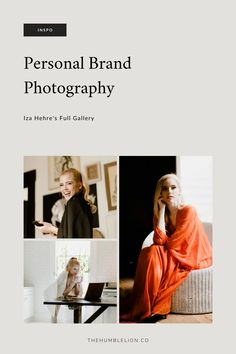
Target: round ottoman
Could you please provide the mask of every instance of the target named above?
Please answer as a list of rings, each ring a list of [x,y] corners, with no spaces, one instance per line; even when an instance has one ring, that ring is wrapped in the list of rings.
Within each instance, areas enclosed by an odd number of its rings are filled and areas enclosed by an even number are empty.
[[[212,285],[213,271],[213,267],[209,267],[209,268],[191,271],[187,278],[183,282],[176,290],[172,297],[171,310],[172,313],[187,314],[195,314],[212,313]]]

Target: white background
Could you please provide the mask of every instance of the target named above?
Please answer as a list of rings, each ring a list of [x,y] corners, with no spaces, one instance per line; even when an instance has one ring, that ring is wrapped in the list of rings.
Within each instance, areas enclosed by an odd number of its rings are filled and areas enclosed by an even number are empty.
[[[41,353],[50,352],[64,353],[86,350],[101,350],[105,352],[137,349],[137,344],[87,344],[87,337],[149,337],[149,344],[138,344],[140,351],[149,350],[168,353],[231,352],[235,346],[233,335],[235,312],[234,296],[235,292],[235,222],[235,130],[234,126],[235,108],[235,3],[231,1],[182,1],[71,1],[8,1],[1,32],[4,39],[1,55],[1,65],[3,81],[1,98],[4,108],[1,118],[1,141],[2,159],[1,190],[2,194],[1,257],[2,284],[1,297],[1,327],[3,352]],[[23,198],[22,177],[24,155],[101,155],[213,155],[214,203],[214,324],[152,325],[112,325],[90,326],[22,324],[23,251],[22,230],[22,202]],[[41,59],[67,58],[72,59],[81,56],[97,56],[103,58],[125,59],[130,55],[132,59],[132,71],[95,71],[71,72],[26,72],[23,68],[25,55]],[[89,98],[77,96],[71,99],[60,96],[28,96],[23,94],[23,81],[28,79],[52,82],[56,80],[64,83],[106,81],[117,86],[110,98],[102,97]],[[41,22],[68,23],[68,38],[27,38],[22,36],[23,23],[37,23]],[[32,123],[23,122],[23,115],[38,114],[54,115],[58,113],[95,115],[94,123],[57,124],[36,122]],[[136,178],[141,178],[143,172],[137,168]]]

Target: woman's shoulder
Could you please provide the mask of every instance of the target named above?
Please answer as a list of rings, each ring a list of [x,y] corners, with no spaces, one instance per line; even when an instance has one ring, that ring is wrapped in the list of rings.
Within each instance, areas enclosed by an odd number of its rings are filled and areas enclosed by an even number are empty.
[[[179,213],[182,215],[195,215],[196,213],[196,209],[191,205],[182,205],[179,209]]]
[[[92,215],[90,206],[86,201],[81,193],[77,193],[69,200],[67,204],[68,208],[68,212],[73,211],[81,212],[86,214],[90,214]]]
[[[75,195],[70,198],[67,204],[69,208],[76,205],[76,206],[80,205],[79,206],[83,205],[83,198],[81,198],[81,197],[77,192]]]
[[[75,193],[68,202],[73,201],[79,201],[83,200],[83,195],[82,194],[78,192],[79,193]]]
[[[65,271],[65,270],[61,272],[58,277],[58,281],[60,281],[64,279],[68,276],[68,271]]]

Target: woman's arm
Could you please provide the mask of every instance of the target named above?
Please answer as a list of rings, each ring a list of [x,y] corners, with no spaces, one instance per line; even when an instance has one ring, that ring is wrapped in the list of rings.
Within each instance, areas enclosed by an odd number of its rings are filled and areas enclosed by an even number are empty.
[[[159,217],[157,221],[157,225],[156,226],[164,233],[166,233],[165,226],[165,216],[166,204],[164,203],[163,202],[161,197],[158,201],[159,207]]]
[[[205,268],[209,267],[212,263],[212,256],[211,247],[206,234],[204,230],[203,226],[198,217],[196,211],[192,206],[186,206],[180,210],[177,216],[176,230],[172,235],[166,242],[166,247],[168,248],[171,255],[178,260],[182,267],[189,269],[194,269]]]
[[[159,219],[154,222],[154,233],[153,240],[154,244],[163,245],[165,244],[168,238],[166,234],[165,222],[165,218],[166,204],[163,203],[161,197],[158,202],[159,206]]]
[[[78,296],[80,293],[80,284],[78,283],[77,282],[74,288],[75,296]]]
[[[63,296],[63,293],[66,287],[68,276],[68,272],[66,271],[64,271],[58,276],[57,281],[57,297],[59,297]]]
[[[73,277],[68,285],[67,284],[65,290],[64,288],[63,296],[67,296],[69,294],[76,284],[75,278]]]
[[[92,229],[90,225],[89,224],[89,218],[87,212],[87,208],[84,208],[83,203],[78,198],[74,198],[69,201],[67,205],[67,227],[68,237],[90,238],[92,237],[91,232],[92,234]]]
[[[178,211],[176,222],[176,230],[168,240],[168,247],[174,249],[179,248],[186,247],[191,243],[194,241],[196,232],[198,230],[199,222],[195,208],[191,206],[185,206],[184,208]]]

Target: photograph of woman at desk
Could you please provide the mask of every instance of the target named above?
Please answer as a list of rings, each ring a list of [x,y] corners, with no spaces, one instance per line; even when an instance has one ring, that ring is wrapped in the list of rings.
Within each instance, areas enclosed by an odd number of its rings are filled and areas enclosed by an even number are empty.
[[[59,275],[56,281],[56,287],[57,295],[53,294],[57,299],[64,298],[64,299],[72,297],[77,297],[82,296],[83,292],[82,286],[83,276],[80,271],[80,263],[76,257],[71,257],[66,266],[64,271]],[[57,323],[57,319],[60,308],[60,305],[55,305],[55,309],[50,305],[49,309],[51,313],[51,318],[53,323]],[[49,292],[55,287],[51,285],[45,292],[45,296],[48,296]]]
[[[106,241],[85,239],[85,240],[67,239],[69,240],[40,240],[36,242],[35,240],[28,240],[24,242],[24,322],[31,323],[115,323],[117,319],[117,286],[116,282],[117,278],[117,240],[112,240]],[[97,285],[103,284],[102,289]],[[99,295],[97,289],[101,289]],[[31,295],[27,294],[31,291]]]
[[[40,230],[44,234],[51,235],[60,238],[92,238],[92,231],[93,215],[96,211],[96,207],[88,197],[86,186],[84,185],[81,173],[76,168],[70,168],[64,171],[63,171],[60,177],[60,190],[66,202],[65,209],[59,228],[47,222],[41,221],[36,224],[36,228]]]

